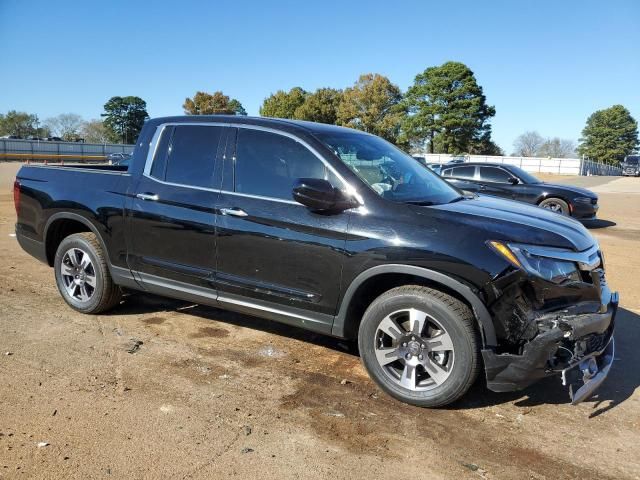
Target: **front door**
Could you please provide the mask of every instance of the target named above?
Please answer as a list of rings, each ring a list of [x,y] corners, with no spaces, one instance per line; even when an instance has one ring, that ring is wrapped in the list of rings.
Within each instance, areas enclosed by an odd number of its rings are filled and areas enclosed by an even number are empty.
[[[220,302],[247,302],[265,310],[278,311],[296,319],[307,328],[326,331],[330,327],[338,300],[349,212],[330,214],[314,213],[304,206],[292,200],[292,185],[297,178],[320,178],[329,180],[335,187],[342,188],[342,183],[325,163],[301,142],[282,133],[247,127],[238,127],[235,153],[227,150],[223,187],[218,203],[219,208],[217,250],[217,286]]]
[[[479,192],[484,194],[496,196],[509,199],[514,199],[516,192],[514,186],[510,181],[515,177],[504,169],[498,167],[488,166],[479,166],[479,177],[478,182],[480,187]]]
[[[149,158],[143,173],[134,189],[127,214],[129,241],[128,263],[144,285],[155,291],[159,287],[187,290],[192,287],[200,293],[214,296],[215,250],[215,206],[220,184],[220,174],[213,175],[229,129],[214,125],[199,125],[178,124],[161,126],[153,139],[155,148],[150,149],[153,158]]]

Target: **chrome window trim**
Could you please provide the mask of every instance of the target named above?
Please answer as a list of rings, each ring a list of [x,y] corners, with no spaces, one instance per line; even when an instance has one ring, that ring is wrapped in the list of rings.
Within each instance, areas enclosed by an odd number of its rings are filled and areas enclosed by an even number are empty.
[[[343,186],[347,192],[355,197],[361,205],[365,205],[361,196],[353,186],[330,164],[310,145],[305,141],[293,134],[272,128],[260,126],[229,122],[199,122],[169,122],[158,125],[150,142],[143,172],[144,176],[160,183],[187,188],[245,196],[251,198],[261,199],[301,205],[297,202],[289,200],[250,194],[246,194],[241,192],[232,192],[224,190],[167,182],[156,178],[150,175],[152,165],[158,145],[160,137],[166,127],[185,126],[197,126],[218,127],[241,128],[264,131],[290,138],[299,143],[308,150],[326,166],[343,184]]]
[[[580,252],[575,252],[560,248],[520,244],[508,244],[532,255],[548,258],[573,262],[578,263],[580,270],[592,270],[598,267],[601,263],[601,258],[599,252],[599,245],[595,243],[589,248]]]

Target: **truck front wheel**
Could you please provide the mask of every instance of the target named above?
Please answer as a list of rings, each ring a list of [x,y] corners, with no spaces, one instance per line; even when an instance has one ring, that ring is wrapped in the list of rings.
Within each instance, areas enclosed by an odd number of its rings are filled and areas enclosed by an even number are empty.
[[[56,252],[54,263],[54,269],[57,286],[64,300],[74,309],[83,313],[92,314],[100,313],[112,308],[120,302],[121,296],[121,290],[112,280],[108,267],[105,254],[95,234],[88,232],[84,232],[68,236],[61,242]]]
[[[418,285],[408,285],[389,290],[373,301],[365,313],[359,328],[358,338],[360,354],[365,367],[374,381],[387,393],[404,402],[423,407],[436,407],[448,404],[461,397],[476,380],[480,366],[479,353],[479,337],[472,311],[461,301],[440,291]]]

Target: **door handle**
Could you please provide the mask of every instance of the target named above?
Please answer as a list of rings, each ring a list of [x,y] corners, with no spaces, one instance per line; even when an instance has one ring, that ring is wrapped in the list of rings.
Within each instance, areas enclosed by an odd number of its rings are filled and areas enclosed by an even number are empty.
[[[220,211],[222,215],[226,215],[238,217],[247,217],[248,215],[244,210],[237,208],[221,208]]]
[[[159,200],[159,198],[157,194],[145,193],[139,193],[135,195],[138,199],[150,201],[155,201]]]

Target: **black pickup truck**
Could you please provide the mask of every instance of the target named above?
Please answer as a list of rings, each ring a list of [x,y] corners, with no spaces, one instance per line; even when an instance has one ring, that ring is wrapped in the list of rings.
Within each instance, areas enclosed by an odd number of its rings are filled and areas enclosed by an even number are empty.
[[[466,195],[387,142],[375,136],[345,128],[306,122],[246,117],[206,116],[160,118],[146,122],[128,166],[23,166],[14,184],[17,240],[27,252],[52,267],[61,296],[73,309],[94,315],[119,305],[123,289],[149,292],[260,316],[333,336],[356,340],[365,368],[384,391],[408,403],[432,407],[446,405],[462,396],[482,371],[491,391],[519,390],[548,375],[561,375],[575,404],[587,398],[606,377],[613,360],[613,327],[619,297],[606,284],[602,252],[591,234],[577,221],[536,207],[497,198]]]

